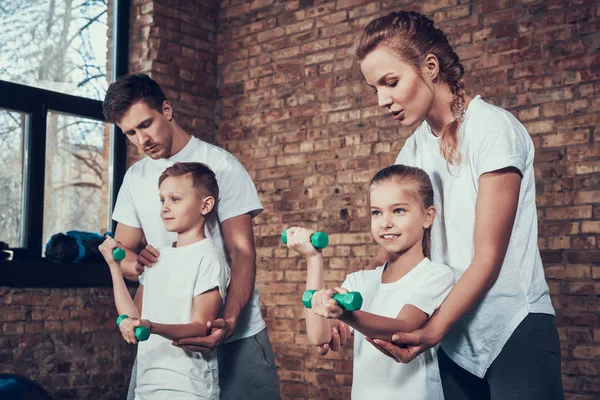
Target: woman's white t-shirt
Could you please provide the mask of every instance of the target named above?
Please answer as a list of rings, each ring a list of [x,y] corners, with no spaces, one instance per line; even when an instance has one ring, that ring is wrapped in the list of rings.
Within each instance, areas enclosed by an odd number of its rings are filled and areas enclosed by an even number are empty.
[[[364,339],[364,335],[354,330],[354,353],[352,393],[352,399],[357,400],[370,399],[393,400],[400,399],[423,400],[444,400],[437,360],[436,347],[428,350],[407,364],[397,363],[382,353]],[[436,264],[425,258],[397,282],[383,283],[381,279],[385,265],[372,270],[359,271],[348,275],[342,286],[350,291],[359,291],[364,299],[361,310],[394,319],[405,305],[411,304],[430,316],[438,308],[450,291],[454,282],[454,276],[450,268],[444,265]]]
[[[528,313],[539,313],[554,314],[537,244],[537,217],[535,199],[534,146],[526,130],[514,116],[505,110],[487,103],[477,95],[469,105],[459,131],[459,148],[462,159],[460,166],[450,166],[441,154],[439,140],[425,121],[406,142],[395,163],[418,167],[426,171],[431,179],[435,191],[434,201],[437,213],[431,232],[431,258],[433,262],[447,265],[451,267],[458,281],[471,262],[474,254],[475,209],[480,178],[482,174],[509,167],[517,168],[522,177],[517,212],[509,244],[499,277],[477,306],[463,317],[446,336],[441,344],[442,348],[454,362],[478,377],[482,378],[513,332]]]

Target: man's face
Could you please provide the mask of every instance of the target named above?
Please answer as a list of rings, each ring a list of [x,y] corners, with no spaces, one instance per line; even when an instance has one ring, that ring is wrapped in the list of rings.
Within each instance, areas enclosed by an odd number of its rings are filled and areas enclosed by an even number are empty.
[[[172,109],[170,103],[165,101],[161,112],[149,107],[143,100],[133,104],[117,124],[131,142],[146,154],[153,159],[167,158],[172,155],[173,127],[171,123],[172,117]]]

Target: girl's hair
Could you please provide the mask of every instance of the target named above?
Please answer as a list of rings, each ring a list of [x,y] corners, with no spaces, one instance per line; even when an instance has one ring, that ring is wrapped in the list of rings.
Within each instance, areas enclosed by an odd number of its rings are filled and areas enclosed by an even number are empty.
[[[371,179],[370,186],[376,184],[393,179],[400,183],[414,184],[416,190],[415,191],[419,196],[422,208],[425,210],[434,205],[434,192],[432,183],[427,173],[420,168],[403,165],[392,165],[381,170]],[[423,252],[424,256],[429,258],[431,254],[430,240],[431,232],[431,226],[425,230],[422,242]]]
[[[170,177],[181,177],[189,174],[192,179],[192,184],[199,195],[211,195],[215,200],[215,205],[218,200],[219,190],[215,174],[207,165],[199,162],[178,162],[165,169],[159,178],[158,185],[160,187],[164,180]],[[209,215],[217,208],[214,206]]]
[[[461,156],[458,150],[458,126],[464,114],[464,84],[462,80],[464,71],[458,56],[450,45],[446,36],[441,30],[436,28],[431,20],[419,13],[399,11],[387,14],[371,21],[364,29],[354,44],[354,50],[357,57],[361,61],[380,45],[385,46],[396,53],[407,63],[415,68],[419,73],[426,56],[431,53],[436,56],[439,62],[439,75],[434,82],[438,80],[448,85],[453,97],[450,106],[456,119],[444,128],[440,142],[440,150],[445,159],[451,164],[460,164]]]

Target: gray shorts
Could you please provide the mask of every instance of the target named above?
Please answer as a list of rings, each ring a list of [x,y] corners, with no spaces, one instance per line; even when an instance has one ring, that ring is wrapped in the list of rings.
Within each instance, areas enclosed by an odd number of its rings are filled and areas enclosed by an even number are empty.
[[[478,377],[461,368],[446,355],[440,346],[438,352],[438,359],[444,394],[446,399],[459,400],[564,400],[561,376],[561,356],[559,339],[554,317],[547,314],[532,313],[525,318],[513,333],[498,356],[491,365],[483,378]]]
[[[272,348],[265,328],[254,336],[221,345],[218,349],[220,400],[280,400],[280,392],[278,378]],[[137,358],[132,371],[127,400],[135,400],[134,390],[136,385],[136,374]]]

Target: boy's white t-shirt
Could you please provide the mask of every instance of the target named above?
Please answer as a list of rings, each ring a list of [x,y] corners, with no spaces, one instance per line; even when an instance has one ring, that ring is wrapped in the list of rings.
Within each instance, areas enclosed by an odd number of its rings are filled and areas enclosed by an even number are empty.
[[[171,245],[177,238],[176,233],[166,231],[160,215],[160,206],[158,180],[163,171],[177,162],[200,162],[208,165],[215,174],[219,188],[219,196],[217,207],[218,222],[214,217],[206,221],[205,233],[223,253],[230,264],[230,258],[226,251],[220,229],[219,222],[248,213],[253,217],[259,214],[263,209],[254,184],[242,164],[233,156],[225,150],[192,137],[183,149],[170,158],[154,160],[147,156],[133,164],[127,171],[120,189],[112,218],[120,223],[143,230],[147,243],[157,248]],[[232,341],[252,336],[263,330],[266,326],[261,314],[258,292],[255,285],[250,301],[239,319],[235,334],[228,341]]]
[[[436,353],[436,348],[429,349],[407,364],[398,363],[386,356],[365,340],[364,335],[354,329],[354,351],[352,399],[356,400],[369,399],[379,399],[444,400]],[[348,275],[342,286],[350,291],[359,291],[364,299],[360,310],[395,319],[403,307],[408,304],[415,306],[430,316],[438,308],[450,291],[454,283],[454,275],[448,266],[432,263],[429,259],[425,258],[402,278],[392,283],[382,283],[381,279],[385,265],[372,270],[359,271]]]
[[[186,324],[191,322],[194,297],[217,287],[224,300],[230,277],[229,267],[221,252],[208,238],[198,242],[178,248],[168,247],[160,247],[161,255],[157,263],[151,268],[146,268],[140,278],[140,283],[144,289],[142,304],[142,319],[147,319],[153,322],[167,324]],[[206,356],[200,353],[190,352],[172,345],[172,341],[156,334],[152,334],[147,341],[139,342],[137,356],[137,376],[135,394],[135,400],[219,399],[219,382],[216,350]]]
[[[463,368],[482,378],[513,332],[528,313],[539,313],[554,314],[537,244],[537,217],[535,201],[534,148],[532,141],[526,130],[514,116],[505,110],[487,103],[477,95],[469,105],[459,131],[459,149],[463,159],[460,167],[449,165],[441,154],[439,138],[433,134],[428,124],[424,122],[406,142],[395,163],[422,168],[429,174],[434,188],[434,201],[437,211],[431,233],[431,260],[449,266],[453,269],[457,282],[471,262],[474,254],[475,212],[479,181],[482,174],[509,167],[517,168],[522,175],[517,212],[509,244],[499,277],[477,306],[463,317],[443,339],[441,346],[451,359]]]

